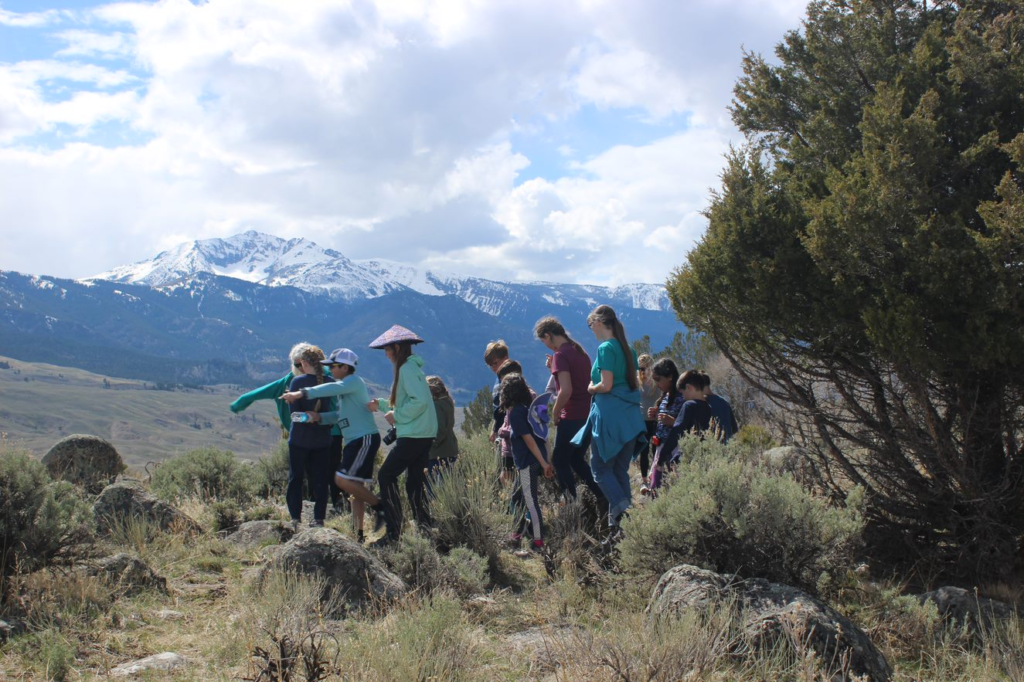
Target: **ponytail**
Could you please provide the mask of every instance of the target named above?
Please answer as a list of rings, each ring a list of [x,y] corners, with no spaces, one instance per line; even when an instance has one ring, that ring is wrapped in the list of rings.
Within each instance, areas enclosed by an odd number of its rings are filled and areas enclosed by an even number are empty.
[[[401,368],[412,354],[412,343],[406,342],[393,343],[395,357],[393,383],[389,399],[392,408],[396,408],[397,391],[399,380],[399,372]]]
[[[612,331],[615,339],[619,342],[625,359],[626,369],[626,380],[631,390],[637,390],[639,385],[636,364],[632,350],[627,339],[624,327],[617,317],[614,310],[609,305],[599,305],[588,315],[587,322],[591,326],[595,323],[599,323]]]

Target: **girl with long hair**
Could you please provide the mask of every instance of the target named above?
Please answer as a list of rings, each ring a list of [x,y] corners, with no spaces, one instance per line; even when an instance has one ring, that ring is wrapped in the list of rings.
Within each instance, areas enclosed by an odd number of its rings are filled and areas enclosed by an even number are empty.
[[[669,437],[672,427],[685,401],[677,386],[680,374],[676,365],[670,358],[663,358],[653,365],[651,372],[653,382],[662,394],[656,406],[649,408],[646,417],[656,424],[655,433],[651,440],[651,448],[653,452],[653,461],[649,479],[650,491],[656,491],[661,485],[662,480],[669,467],[670,452],[664,452],[662,446]]]
[[[629,466],[633,456],[645,441],[645,425],[640,409],[641,400],[637,371],[637,355],[628,342],[624,327],[610,306],[600,305],[591,312],[587,319],[588,325],[600,343],[592,370],[588,391],[594,398],[587,423],[573,439],[573,443],[580,444],[589,432],[591,439],[591,465],[597,483],[608,501],[610,534],[607,541],[614,542],[621,538],[620,520],[632,504],[629,474]]]
[[[424,360],[413,352],[413,346],[424,341],[405,327],[395,325],[369,344],[371,348],[383,349],[394,366],[394,377],[389,399],[369,403],[371,410],[385,410],[385,420],[396,429],[397,440],[378,472],[378,481],[385,510],[387,533],[378,543],[387,544],[398,539],[402,528],[402,510],[398,490],[398,479],[402,472],[406,472],[406,490],[414,517],[420,526],[430,526],[430,519],[426,499],[426,477],[424,472],[427,467],[430,449],[439,428],[431,394],[423,370]]]

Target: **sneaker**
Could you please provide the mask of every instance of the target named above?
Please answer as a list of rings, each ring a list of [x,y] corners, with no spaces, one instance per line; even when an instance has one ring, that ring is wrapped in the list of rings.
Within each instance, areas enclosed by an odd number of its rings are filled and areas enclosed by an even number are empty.
[[[520,549],[513,553],[519,558],[526,558],[535,553],[541,553],[544,549],[544,543],[542,539],[532,541],[527,549]]]
[[[640,494],[644,496],[650,495],[651,492],[649,486],[645,484],[640,486]]]
[[[364,531],[361,529],[357,531],[357,543],[362,544],[366,543],[365,542],[365,538]]]
[[[376,507],[371,506],[367,508],[374,512],[374,521],[373,532],[377,533],[386,526],[387,518],[387,514],[386,509],[383,503],[379,503]]]
[[[324,527],[325,523],[323,519],[314,519],[309,522],[309,527],[313,528],[314,527]]]
[[[522,538],[522,534],[513,532],[509,534],[507,541],[510,546],[516,548],[520,546]]]
[[[292,532],[297,533],[299,529],[301,523],[299,519],[292,519],[290,523]]]
[[[624,533],[620,526],[615,526],[601,544],[606,549],[614,548],[624,537]]]

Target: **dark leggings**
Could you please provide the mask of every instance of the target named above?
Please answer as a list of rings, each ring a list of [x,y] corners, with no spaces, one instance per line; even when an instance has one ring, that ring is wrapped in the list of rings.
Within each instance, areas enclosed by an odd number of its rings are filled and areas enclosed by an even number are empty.
[[[590,489],[599,500],[605,497],[595,482],[591,468],[586,458],[586,452],[589,446],[589,434],[580,447],[573,445],[571,440],[586,423],[586,419],[562,419],[557,426],[555,442],[552,454],[552,462],[561,491],[575,499],[576,495],[576,476]]]
[[[646,485],[650,469],[651,440],[656,431],[657,421],[645,421],[647,443],[639,453],[638,455],[643,484]]]
[[[392,523],[388,530],[388,535],[396,539],[400,534],[403,522],[401,502],[398,489],[398,479],[402,472],[406,473],[406,490],[414,518],[419,524],[430,525],[430,519],[426,501],[426,478],[424,471],[428,466],[430,448],[434,438],[407,438],[399,437],[378,472],[378,481],[380,488],[380,495]]]
[[[314,520],[325,520],[327,502],[329,495],[329,481],[330,447],[308,449],[289,444],[289,476],[286,494],[286,500],[290,516],[294,520],[301,520],[303,479],[308,476],[309,484],[314,496]]]
[[[511,500],[512,508],[517,515],[521,514],[515,533],[522,535],[529,526],[533,540],[541,540],[543,536],[543,522],[538,495],[539,475],[541,471],[540,464],[533,463],[526,468],[516,471],[516,481]]]

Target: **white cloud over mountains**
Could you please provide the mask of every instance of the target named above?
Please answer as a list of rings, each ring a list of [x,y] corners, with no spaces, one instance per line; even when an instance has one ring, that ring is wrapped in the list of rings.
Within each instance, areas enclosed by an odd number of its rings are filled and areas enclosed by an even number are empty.
[[[156,3],[117,3],[80,11],[19,14],[0,9],[0,26],[33,33],[53,51],[47,59],[0,61],[0,269],[78,277],[142,259],[185,239],[230,235],[251,228],[285,237],[304,236],[356,258],[379,257],[494,278],[522,278],[607,284],[662,280],[701,234],[709,187],[715,185],[730,140],[739,141],[725,110],[740,64],[741,47],[766,52],[798,23],[802,6],[789,1],[703,0],[688,3],[579,0],[575,2],[305,0],[299,4],[267,0],[162,0]],[[586,128],[586,145],[573,137]]]

